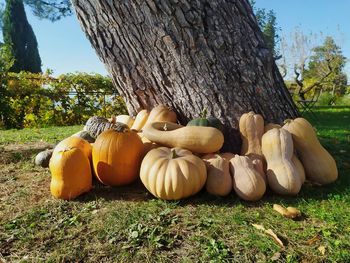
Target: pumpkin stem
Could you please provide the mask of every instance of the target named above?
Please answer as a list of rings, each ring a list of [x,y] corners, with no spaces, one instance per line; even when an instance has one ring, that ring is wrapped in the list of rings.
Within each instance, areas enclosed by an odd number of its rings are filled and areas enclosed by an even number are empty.
[[[291,122],[293,120],[291,119],[287,119],[283,121],[283,124],[286,124]]]
[[[203,110],[200,114],[200,118],[206,118],[207,114],[207,109],[206,108],[204,109]]]
[[[176,153],[175,149],[172,149],[171,152],[171,158],[174,159],[178,157],[179,157]]]

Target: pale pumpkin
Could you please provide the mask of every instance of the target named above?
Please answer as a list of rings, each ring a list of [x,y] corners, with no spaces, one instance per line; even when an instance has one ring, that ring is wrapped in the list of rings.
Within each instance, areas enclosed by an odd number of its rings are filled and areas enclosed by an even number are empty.
[[[155,122],[171,122],[176,123],[177,121],[177,117],[175,112],[171,110],[167,107],[163,105],[157,105],[159,106],[154,107],[151,111],[146,122],[146,124],[149,124]]]
[[[302,184],[302,176],[297,166],[293,161],[293,142],[291,134],[287,131],[283,129],[273,128],[263,135],[262,140],[262,151],[267,162],[267,178],[270,188],[275,192],[282,195],[296,195],[300,191]]]
[[[229,164],[230,166],[230,161],[235,155],[231,153],[224,153],[222,154],[208,154],[202,157],[206,165],[207,169],[207,174],[206,189],[208,193],[219,196],[226,196],[231,192],[232,188],[232,176],[230,175],[230,171]]]
[[[262,198],[266,190],[266,186],[265,182],[263,178],[260,174],[255,168],[251,159],[247,156],[243,156],[235,155],[235,157],[230,160],[231,164],[230,169],[231,167],[231,173],[233,176],[233,188],[237,195],[242,199],[248,201],[256,201]]]
[[[283,128],[291,133],[293,138],[294,144],[299,157],[305,170],[306,178],[311,181],[322,185],[331,183],[335,181],[338,176],[338,172],[336,163],[334,159],[324,147],[320,143],[314,130],[312,126],[306,119],[302,118],[298,118],[294,120],[288,120]]]
[[[125,124],[130,128],[131,128],[134,122],[134,120],[131,116],[127,115],[118,115],[117,117],[116,115],[115,121],[121,123]]]
[[[189,151],[181,148],[175,148],[159,147],[159,148],[151,150],[143,159],[140,171],[140,177],[142,182],[149,192],[156,197],[166,200],[177,200],[189,197],[195,194],[201,190],[205,184],[207,177],[206,167],[203,161],[198,157],[194,155]]]
[[[242,115],[239,121],[239,128],[242,141],[241,155],[249,155],[253,154],[262,157],[261,144],[261,139],[264,133],[264,121],[262,116],[251,111]]]
[[[281,128],[281,125],[273,123],[269,123],[265,125],[264,128],[264,133],[265,133],[270,130],[274,128]]]
[[[49,165],[52,177],[51,178],[50,188],[51,194],[55,197],[60,199],[69,200],[75,198],[83,193],[90,191],[92,187],[92,177],[91,172],[90,163],[85,153],[79,148],[74,147],[72,148],[68,147],[57,151],[53,154]]]
[[[131,128],[133,130],[137,131],[137,132],[141,131],[147,121],[147,120],[149,116],[149,112],[146,110],[141,110],[137,115],[133,124]]]
[[[65,138],[65,139],[60,142],[55,146],[53,154],[54,154],[59,151],[61,151],[67,148],[71,148],[75,147],[81,149],[86,156],[91,160],[92,148],[89,142],[79,137],[72,136],[72,137]]]
[[[177,147],[184,148],[196,153],[212,153],[218,151],[222,146],[224,142],[224,137],[221,131],[217,129],[212,127],[190,126],[185,127],[178,124],[167,122],[155,122],[149,124],[144,127],[143,132],[144,136],[151,141],[156,143],[162,145],[170,147]]]
[[[115,128],[112,130],[108,130],[100,134],[96,140],[93,147],[92,156],[94,172],[100,182],[106,185],[117,186],[129,184],[134,181],[138,176],[140,166],[143,155],[144,147],[142,142],[137,133],[130,131],[128,127],[125,124],[117,123]]]

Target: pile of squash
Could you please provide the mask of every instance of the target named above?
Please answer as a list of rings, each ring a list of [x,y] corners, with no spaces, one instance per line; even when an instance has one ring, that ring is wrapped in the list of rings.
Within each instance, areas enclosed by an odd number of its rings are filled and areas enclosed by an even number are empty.
[[[268,189],[280,195],[294,195],[298,194],[305,180],[322,185],[330,183],[337,179],[338,173],[335,161],[319,142],[312,126],[307,120],[300,118],[285,121],[284,127],[270,123],[266,125],[262,116],[253,112],[243,114],[239,121],[239,129],[242,140],[242,147],[240,155],[231,153],[219,153],[224,141],[223,126],[217,118],[199,118],[191,121],[185,126],[177,124],[176,114],[163,105],[159,105],[150,112],[143,110],[138,113],[135,119],[124,114],[108,120],[100,117],[90,117],[83,131],[64,140],[55,147],[49,165],[52,176],[51,185],[51,192],[54,197],[70,200],[92,189],[92,176],[95,175],[98,180],[105,185],[118,186],[129,184],[139,177],[148,191],[156,197],[166,200],[178,200],[197,194],[204,186],[211,195],[226,196],[233,190],[242,200],[253,201],[260,200]],[[87,136],[96,140],[91,144],[83,138]]]

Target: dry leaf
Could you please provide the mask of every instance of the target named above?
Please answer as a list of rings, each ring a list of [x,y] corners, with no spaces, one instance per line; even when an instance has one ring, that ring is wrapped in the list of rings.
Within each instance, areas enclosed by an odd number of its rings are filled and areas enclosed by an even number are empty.
[[[321,238],[321,237],[318,233],[317,235],[310,239],[305,242],[307,245],[311,245],[316,242],[322,239]]]
[[[266,230],[264,227],[264,226],[257,224],[252,224],[253,228],[254,226],[255,228],[263,231],[274,239],[275,242],[283,248],[284,246],[283,242],[279,239],[277,235],[270,229]]]
[[[325,246],[320,246],[318,249],[322,255],[325,255],[326,250]]]
[[[274,210],[284,216],[284,217],[293,219],[301,216],[301,212],[297,208],[293,207],[284,208],[283,206],[276,204],[274,204],[273,207]]]
[[[283,249],[284,245],[283,242],[279,239],[277,235],[270,229],[269,229],[265,231],[266,233],[272,237],[273,237],[273,238],[277,244],[281,246]]]
[[[281,253],[280,252],[276,252],[271,258],[271,261],[276,261],[280,259]]]
[[[256,224],[252,224],[255,228],[261,230],[265,231],[266,229],[261,225]]]
[[[292,218],[300,217],[301,215],[301,214],[300,210],[294,207],[288,207],[286,208],[287,210],[290,214],[290,215],[294,216]]]

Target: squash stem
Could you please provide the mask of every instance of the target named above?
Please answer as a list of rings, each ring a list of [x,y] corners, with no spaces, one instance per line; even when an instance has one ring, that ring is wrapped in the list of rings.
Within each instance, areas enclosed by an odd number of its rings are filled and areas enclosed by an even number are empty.
[[[175,149],[172,149],[171,152],[171,158],[174,159],[178,157],[179,157],[176,153]]]

